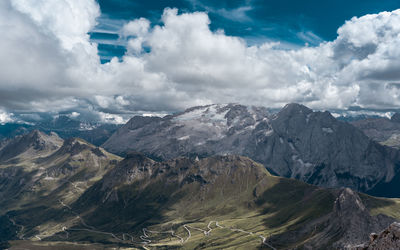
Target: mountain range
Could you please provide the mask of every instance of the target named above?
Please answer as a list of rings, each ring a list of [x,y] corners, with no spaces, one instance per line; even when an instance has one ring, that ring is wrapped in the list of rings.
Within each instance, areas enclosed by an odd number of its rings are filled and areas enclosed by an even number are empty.
[[[215,155],[226,155],[233,154],[246,156],[264,165],[271,173],[288,178],[294,178],[315,185],[334,188],[347,187],[360,191],[380,196],[393,197],[400,197],[400,190],[399,186],[400,156],[399,151],[393,148],[382,145],[364,134],[361,130],[346,122],[338,121],[328,112],[314,111],[300,104],[287,104],[280,112],[274,113],[263,107],[251,107],[235,104],[213,105],[191,108],[181,113],[160,118],[156,117],[134,117],[109,138],[103,145],[105,149],[113,153],[123,155],[131,150],[141,152],[154,159],[167,160],[182,156],[191,157],[205,157]]]

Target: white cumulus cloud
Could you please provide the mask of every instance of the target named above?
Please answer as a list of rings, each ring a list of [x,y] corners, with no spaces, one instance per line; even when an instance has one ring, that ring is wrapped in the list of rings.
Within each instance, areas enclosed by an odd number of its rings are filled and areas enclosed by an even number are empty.
[[[165,9],[160,25],[152,25],[146,18],[136,18],[126,24],[121,31],[121,35],[129,39],[127,53],[120,61],[116,58],[105,64],[100,64],[96,43],[91,42],[87,33],[93,29],[100,14],[99,6],[95,0],[60,0],[56,1],[40,0],[2,0],[0,7],[0,108],[15,111],[50,111],[75,110],[81,113],[86,108],[100,115],[101,119],[118,123],[123,121],[120,115],[139,110],[147,113],[170,111],[202,104],[236,102],[274,107],[279,107],[289,102],[298,102],[320,109],[333,108],[338,109],[356,105],[368,108],[398,108],[400,104],[400,10],[353,18],[338,29],[338,36],[334,41],[324,42],[318,46],[289,50],[280,49],[277,43],[267,43],[250,46],[241,38],[226,35],[222,30],[210,31],[210,20],[207,13],[199,12],[178,14],[178,9]]]

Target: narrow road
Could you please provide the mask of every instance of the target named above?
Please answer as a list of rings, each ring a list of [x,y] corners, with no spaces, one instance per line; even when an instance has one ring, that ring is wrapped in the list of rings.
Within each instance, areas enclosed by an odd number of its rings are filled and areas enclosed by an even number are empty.
[[[149,238],[151,237],[147,234],[147,232],[153,234],[169,234],[173,237],[178,238],[181,244],[185,241],[184,240],[181,236],[177,235],[176,235],[174,230],[164,231],[160,231],[148,230],[147,228],[143,228],[142,231],[143,231],[143,235],[139,237],[143,240],[147,242],[147,243],[144,244],[148,244],[152,242]]]
[[[191,232],[188,228],[187,225],[183,225],[184,229],[188,232],[188,236],[184,242],[187,242],[191,237]]]
[[[79,214],[72,210],[72,208],[60,200],[58,200],[60,204],[64,207],[68,208],[70,212],[77,216],[77,217],[81,222],[81,224],[88,228],[81,228],[83,229],[75,228],[70,229],[72,228],[67,229],[66,227],[63,227],[62,230],[68,233],[68,231],[86,231],[101,234],[108,235],[115,239],[119,241],[126,242],[125,237],[125,235],[128,235],[131,239],[129,242],[136,244],[144,244],[144,242],[136,242],[130,234],[126,233],[122,233],[122,238],[120,238],[113,233],[109,232],[101,231],[92,226],[88,225]]]

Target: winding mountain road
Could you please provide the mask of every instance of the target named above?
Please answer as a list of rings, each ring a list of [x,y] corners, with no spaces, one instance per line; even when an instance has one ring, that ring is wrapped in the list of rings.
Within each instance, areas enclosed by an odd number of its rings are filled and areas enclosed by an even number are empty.
[[[25,226],[23,225],[17,224],[13,218],[12,218],[8,215],[6,215],[9,221],[11,221],[11,223],[15,226],[20,227],[20,229],[18,230],[16,230],[17,237],[22,240],[26,240],[25,239],[23,232],[25,228]]]
[[[206,230],[188,224],[184,224],[182,227],[186,230],[187,234],[186,239],[181,236],[177,235],[175,230],[162,231],[150,230],[146,228],[142,228],[143,234],[139,236],[141,241],[136,241],[132,235],[128,233],[122,233],[120,237],[113,233],[99,230],[91,225],[88,225],[80,215],[74,211],[73,211],[71,207],[60,200],[58,200],[61,205],[66,208],[77,217],[85,228],[68,228],[65,226],[62,227],[62,232],[66,233],[65,239],[69,238],[69,231],[84,231],[106,235],[110,236],[115,239],[119,241],[127,243],[128,242],[137,245],[142,245],[143,249],[149,249],[148,246],[153,243],[152,235],[157,234],[168,234],[175,238],[179,240],[180,244],[183,244],[189,241],[192,236],[191,230],[201,231],[206,237],[210,235],[212,231],[218,228],[221,229],[227,229],[233,232],[237,232],[257,236],[262,240],[262,244],[268,247],[273,250],[277,249],[267,242],[267,238],[263,236],[253,232],[248,231],[238,228],[227,227],[220,225],[218,221],[213,220],[209,221],[206,227]],[[16,224],[14,220],[8,217],[11,222],[15,225],[21,227],[20,233],[24,228],[24,226]],[[37,235],[33,237],[35,237],[39,240],[41,240],[41,235]],[[213,223],[216,227],[212,228]]]
[[[242,229],[236,228],[228,228],[220,225],[218,221],[210,221],[207,226],[207,231],[200,228],[194,227],[187,224],[183,225],[183,227],[187,230],[188,234],[188,236],[184,242],[186,242],[189,240],[191,236],[191,232],[189,228],[203,232],[205,236],[209,236],[210,235],[213,228],[211,228],[211,226],[214,222],[216,226],[217,227],[223,229],[228,229],[232,231],[233,232],[239,232],[244,233],[250,235],[255,235],[262,239],[262,244],[263,244],[270,248],[274,250],[276,250],[277,249],[267,242],[267,238],[265,237],[252,232],[247,231]]]

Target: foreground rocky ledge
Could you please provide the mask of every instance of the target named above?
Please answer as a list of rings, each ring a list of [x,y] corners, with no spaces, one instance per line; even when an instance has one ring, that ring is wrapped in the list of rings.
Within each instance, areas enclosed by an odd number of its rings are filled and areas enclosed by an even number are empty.
[[[386,229],[380,233],[378,234],[372,233],[370,236],[370,242],[357,246],[351,249],[360,250],[367,250],[371,249],[378,250],[391,250],[400,249],[400,223],[396,222],[394,222]]]

